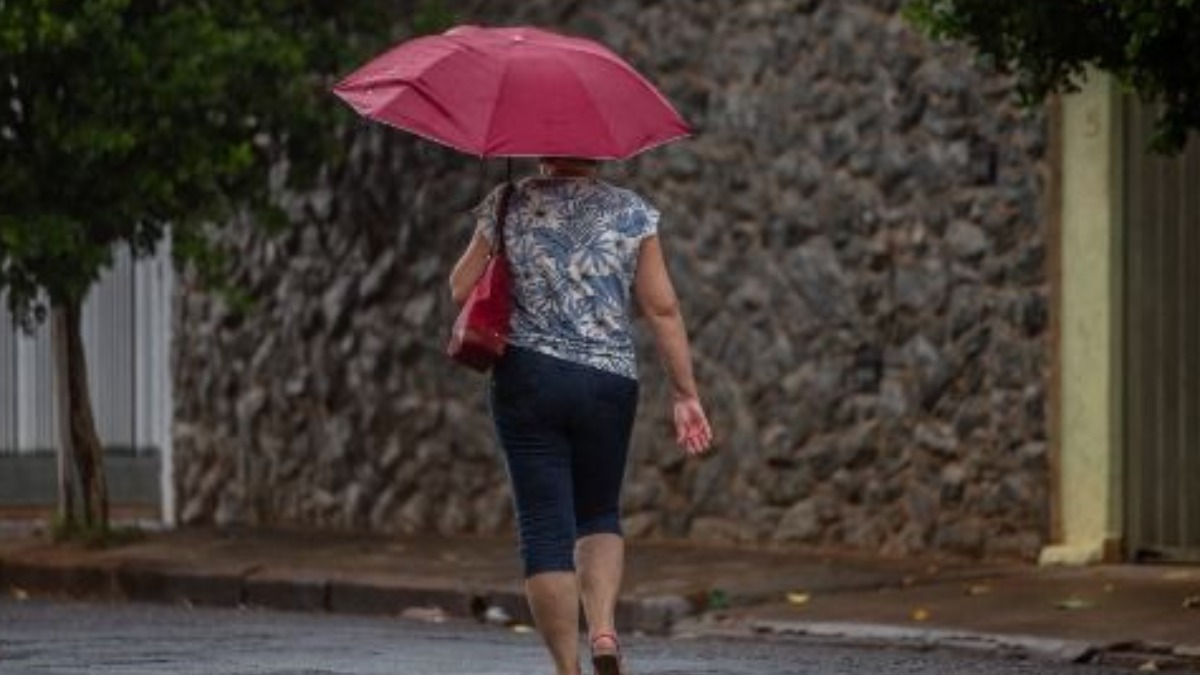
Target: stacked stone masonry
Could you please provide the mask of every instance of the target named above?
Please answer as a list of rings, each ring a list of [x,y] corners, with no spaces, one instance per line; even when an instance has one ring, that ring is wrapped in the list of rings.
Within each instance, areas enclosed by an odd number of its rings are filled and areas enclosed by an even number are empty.
[[[1046,130],[1042,113],[1018,108],[1008,78],[982,70],[963,49],[930,44],[900,19],[897,0],[824,0],[563,3],[544,0],[492,6],[461,18],[474,23],[540,24],[601,39],[649,75],[700,131],[696,138],[605,169],[607,179],[638,189],[663,211],[663,242],[689,321],[698,374],[718,435],[716,453],[702,461],[685,461],[671,441],[669,396],[651,344],[642,335],[643,395],[623,503],[629,536],[847,547],[898,555],[939,552],[985,557],[1034,557],[1048,531],[1046,238],[1043,212]],[[312,526],[394,532],[494,533],[512,530],[512,509],[485,402],[486,379],[450,364],[441,351],[454,313],[445,284],[449,268],[471,234],[468,209],[502,173],[494,162],[483,177],[480,162],[378,126],[354,122],[345,135],[350,167],[314,193],[293,199],[294,230],[275,238],[241,227],[226,242],[237,255],[237,279],[258,298],[252,310],[239,312],[185,282],[176,325],[177,477],[181,521]]]

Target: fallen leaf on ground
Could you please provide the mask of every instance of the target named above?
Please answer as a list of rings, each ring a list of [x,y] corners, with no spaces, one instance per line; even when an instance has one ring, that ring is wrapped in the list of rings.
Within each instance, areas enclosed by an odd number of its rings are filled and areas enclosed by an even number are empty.
[[[911,616],[912,620],[917,621],[927,621],[930,617],[930,613],[927,609],[923,608],[917,608],[912,611]]]
[[[447,617],[445,611],[439,607],[409,607],[401,612],[401,618],[421,621],[431,623],[442,623],[446,621]]]
[[[1137,671],[1148,672],[1157,672],[1160,670],[1155,660],[1151,660],[1145,662],[1138,667]]]
[[[796,605],[804,605],[808,603],[811,598],[810,594],[806,592],[798,592],[789,592],[786,597],[789,604]]]
[[[969,596],[978,596],[987,594],[991,592],[991,587],[985,584],[973,584],[965,587],[965,594]]]
[[[1055,608],[1061,610],[1080,610],[1092,607],[1092,603],[1082,599],[1073,597],[1058,601],[1054,604]]]
[[[1200,595],[1195,595],[1184,598],[1182,605],[1182,609],[1200,609]]]
[[[29,599],[29,593],[23,589],[16,587],[12,587],[12,595],[15,600],[20,601],[25,601]]]

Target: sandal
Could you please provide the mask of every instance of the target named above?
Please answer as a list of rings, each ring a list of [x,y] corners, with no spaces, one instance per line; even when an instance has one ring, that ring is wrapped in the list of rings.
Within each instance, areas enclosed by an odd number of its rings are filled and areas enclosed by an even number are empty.
[[[591,637],[590,644],[595,675],[622,675],[624,671],[621,655],[620,644],[615,633],[603,632]],[[611,641],[615,650],[614,652],[597,654],[595,650],[596,643],[601,640],[607,640]]]

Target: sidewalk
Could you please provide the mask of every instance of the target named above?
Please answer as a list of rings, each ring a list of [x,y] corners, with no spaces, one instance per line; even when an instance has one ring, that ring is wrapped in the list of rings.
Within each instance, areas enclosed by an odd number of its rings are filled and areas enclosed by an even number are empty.
[[[1076,662],[1119,663],[1157,669],[1200,666],[1200,567],[1109,566],[1086,568],[1040,568],[1021,564],[981,565],[966,561],[890,560],[854,555],[633,541],[617,620],[622,630],[687,637],[715,635],[750,637],[796,635],[859,643],[974,649]],[[437,621],[461,616],[520,626],[529,624],[513,542],[507,538],[391,538],[310,532],[187,530],[151,535],[138,542],[106,550],[54,544],[30,535],[0,537],[0,594],[19,599],[42,595],[403,616]]]

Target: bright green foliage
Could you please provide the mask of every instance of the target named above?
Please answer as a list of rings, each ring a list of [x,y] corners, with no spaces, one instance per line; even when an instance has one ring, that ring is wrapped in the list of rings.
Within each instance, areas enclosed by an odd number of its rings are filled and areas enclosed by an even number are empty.
[[[114,243],[127,242],[138,254],[151,250],[169,225],[178,256],[191,260],[217,280],[220,260],[203,234],[242,209],[253,209],[262,222],[280,188],[305,185],[320,165],[337,157],[334,131],[349,116],[327,91],[334,78],[399,37],[389,30],[401,16],[395,2],[324,0],[0,0],[0,288],[8,291],[10,309],[24,323],[41,317],[45,298],[55,303],[78,302],[110,261]],[[415,16],[433,30],[447,17],[428,1]],[[286,177],[268,177],[288,157]]]
[[[911,0],[906,10],[909,19],[935,37],[966,41],[986,60],[1017,74],[1020,92],[1027,102],[1040,101],[1050,93],[1075,90],[1088,66],[1111,73],[1146,100],[1163,104],[1154,147],[1171,153],[1184,147],[1189,132],[1200,130],[1200,3],[1195,0]]]

